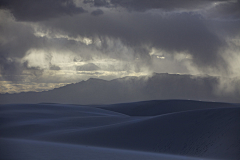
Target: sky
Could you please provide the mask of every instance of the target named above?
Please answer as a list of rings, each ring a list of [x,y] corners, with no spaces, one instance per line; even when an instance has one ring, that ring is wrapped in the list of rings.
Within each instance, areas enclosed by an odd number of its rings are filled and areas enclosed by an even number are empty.
[[[98,78],[108,80],[128,76],[151,76],[153,72],[162,73],[197,75],[218,77],[221,81],[221,91],[230,92],[238,88],[240,92],[240,0],[124,0],[43,0],[39,1],[27,0],[0,0],[0,93],[12,93],[30,91],[40,91],[53,89],[70,83],[74,83],[91,78]]]

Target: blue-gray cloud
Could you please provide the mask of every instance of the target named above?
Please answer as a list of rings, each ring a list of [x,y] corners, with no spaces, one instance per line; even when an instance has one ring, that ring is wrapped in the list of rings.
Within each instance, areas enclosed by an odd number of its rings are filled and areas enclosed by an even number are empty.
[[[104,12],[100,9],[96,9],[98,10],[95,10],[91,12],[91,15],[96,16],[98,16],[104,14]]]
[[[29,70],[33,75],[40,76],[44,69],[49,70],[59,70],[64,68],[62,64],[51,63],[51,60],[46,60],[44,67],[30,66],[27,58],[26,62],[20,61],[32,50],[51,55],[51,51],[57,54],[71,55],[73,64],[69,64],[65,69],[70,70],[88,71],[101,70],[115,64],[110,63],[103,67],[96,61],[102,58],[116,60],[118,65],[123,61],[122,67],[116,67],[116,70],[120,70],[129,69],[134,72],[141,72],[142,67],[151,68],[156,63],[161,63],[161,61],[152,62],[153,57],[149,54],[153,49],[164,52],[173,57],[177,53],[186,53],[190,55],[191,59],[191,65],[204,72],[206,68],[214,71],[227,72],[231,69],[225,55],[230,53],[224,51],[230,47],[228,39],[238,39],[240,34],[239,6],[240,1],[216,0],[185,0],[181,1],[175,0],[170,1],[160,0],[154,0],[150,1],[144,0],[85,0],[80,2],[69,0],[49,0],[35,1],[25,0],[21,1],[13,0],[2,0],[0,6],[1,6],[0,33],[0,68],[1,74],[5,77],[17,77],[14,75],[22,75],[24,70]],[[80,65],[85,63],[94,64],[101,66],[81,66]],[[86,14],[79,14],[87,12],[85,9],[91,11]],[[9,13],[10,14],[2,14],[3,10]],[[5,78],[12,81],[15,78]],[[80,60],[76,62],[74,56]],[[234,54],[239,53],[237,49]],[[51,71],[55,73],[59,71]]]
[[[0,6],[1,8],[10,9],[15,18],[20,21],[39,21],[46,20],[50,18],[58,17],[64,15],[72,15],[87,12],[81,7],[76,7],[72,0],[42,0],[38,1],[26,0],[20,0],[22,1],[16,0],[1,0]]]

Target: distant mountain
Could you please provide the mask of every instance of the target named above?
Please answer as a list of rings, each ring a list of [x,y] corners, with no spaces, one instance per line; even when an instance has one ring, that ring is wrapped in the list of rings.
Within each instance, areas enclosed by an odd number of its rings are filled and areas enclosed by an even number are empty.
[[[54,89],[49,91],[37,92],[29,92],[13,94],[0,94],[0,104],[15,103],[56,103],[79,104],[108,104],[129,102],[150,100],[171,99],[185,99],[209,101],[223,101],[227,102],[240,103],[240,94],[232,95],[216,94],[216,88],[218,87],[219,81],[216,77],[205,77],[186,75],[171,74],[163,73],[159,74],[155,73],[152,77],[126,77],[112,80],[108,81],[104,80],[91,78],[91,79],[74,84],[67,85],[63,87]]]

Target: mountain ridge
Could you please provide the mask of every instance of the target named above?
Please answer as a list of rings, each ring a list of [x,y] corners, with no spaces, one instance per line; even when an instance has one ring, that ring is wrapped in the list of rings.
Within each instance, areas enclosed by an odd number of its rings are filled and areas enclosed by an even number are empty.
[[[0,94],[0,104],[15,103],[54,103],[77,104],[109,104],[131,102],[152,100],[175,99],[184,99],[208,101],[216,101],[236,103],[240,103],[240,92],[233,96],[231,95],[217,95],[216,92],[219,82],[216,77],[207,77],[199,76],[185,75],[162,73],[157,73],[150,77],[146,76],[136,77],[126,77],[115,79],[109,81],[100,79],[93,78],[73,84],[70,84],[62,87],[47,91],[39,92],[26,92],[14,94]]]

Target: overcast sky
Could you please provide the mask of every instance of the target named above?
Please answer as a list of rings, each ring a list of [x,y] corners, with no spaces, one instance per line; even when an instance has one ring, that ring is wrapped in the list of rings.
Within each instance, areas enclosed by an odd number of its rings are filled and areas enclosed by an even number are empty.
[[[225,79],[224,84],[230,83],[224,78],[239,79],[240,75],[240,0],[140,0],[36,0],[0,0],[0,93],[30,91],[37,91],[46,90],[93,77],[95,78],[110,79],[127,76],[151,75],[152,72],[162,73],[218,76]]]

